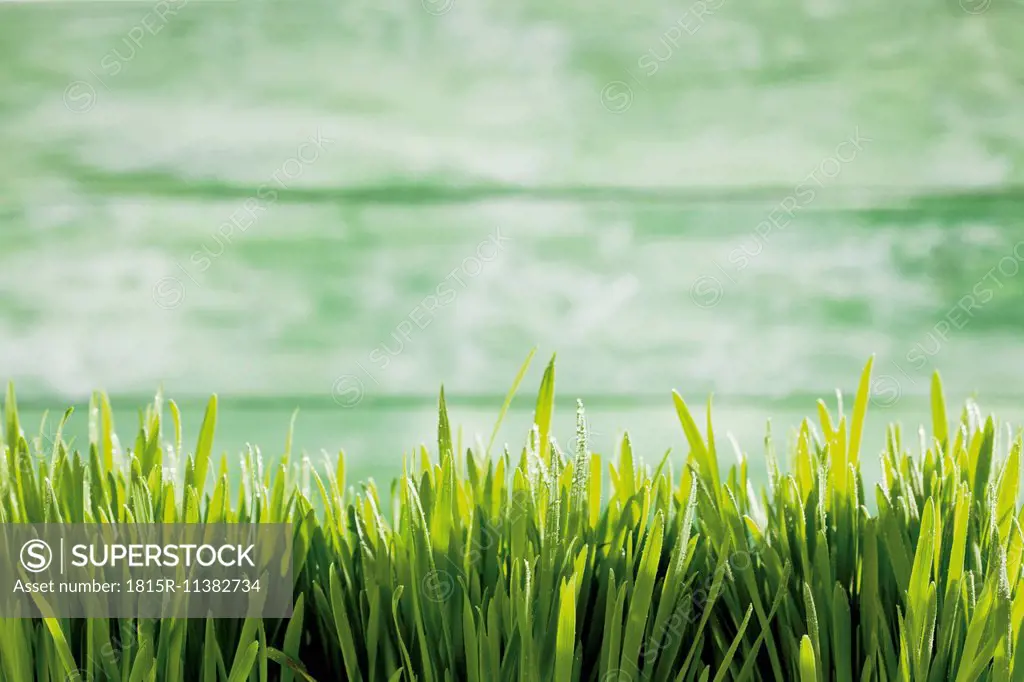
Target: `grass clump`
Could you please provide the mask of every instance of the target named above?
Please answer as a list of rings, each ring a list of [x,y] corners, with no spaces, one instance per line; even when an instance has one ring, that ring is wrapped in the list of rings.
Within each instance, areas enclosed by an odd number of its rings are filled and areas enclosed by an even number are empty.
[[[85,452],[71,452],[59,435],[52,444],[26,440],[9,390],[0,478],[0,522],[293,522],[296,614],[289,620],[0,620],[0,682],[73,679],[218,681],[329,680],[408,682],[588,681],[592,682],[940,680],[1024,680],[1023,511],[1018,505],[1021,440],[970,405],[950,424],[937,375],[932,383],[931,428],[906,439],[898,426],[888,428],[880,482],[866,484],[861,475],[861,436],[869,398],[871,362],[865,369],[849,416],[819,403],[816,418],[800,425],[785,474],[768,448],[769,485],[756,490],[745,457],[724,471],[710,418],[702,432],[680,395],[672,397],[690,448],[686,456],[666,453],[652,470],[634,452],[627,436],[610,458],[590,452],[580,405],[576,453],[563,453],[550,433],[554,388],[554,361],[544,373],[527,445],[515,453],[457,447],[441,391],[436,457],[424,448],[412,455],[384,498],[373,482],[346,488],[343,456],[319,468],[289,450],[267,462],[254,448],[242,455],[242,483],[231,489],[226,456],[212,472],[216,400],[212,399],[200,435],[180,480],[165,475],[163,457],[182,451],[178,409],[169,401],[170,430],[161,418],[165,408],[160,398],[144,412],[133,448],[122,450],[114,436],[109,402],[98,393],[90,411],[90,441]]]

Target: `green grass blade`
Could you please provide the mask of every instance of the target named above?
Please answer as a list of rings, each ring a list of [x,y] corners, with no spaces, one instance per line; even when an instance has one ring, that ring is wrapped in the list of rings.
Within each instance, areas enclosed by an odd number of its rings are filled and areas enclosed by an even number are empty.
[[[549,441],[554,401],[555,379],[555,354],[551,359],[544,372],[536,403],[534,422],[538,429],[539,435],[539,448],[538,452],[540,461],[545,462],[549,461],[549,455],[550,445]]]
[[[799,666],[801,682],[818,682],[818,678],[814,652],[811,640],[806,634],[801,638],[799,650]]]
[[[244,651],[243,655],[239,657],[234,661],[231,671],[229,675],[228,682],[245,682],[249,676],[254,666],[259,650],[259,641],[252,641]]]
[[[528,370],[537,351],[537,347],[533,347],[516,375],[512,385],[504,400],[485,450],[485,455],[489,456],[502,424],[516,393]]]

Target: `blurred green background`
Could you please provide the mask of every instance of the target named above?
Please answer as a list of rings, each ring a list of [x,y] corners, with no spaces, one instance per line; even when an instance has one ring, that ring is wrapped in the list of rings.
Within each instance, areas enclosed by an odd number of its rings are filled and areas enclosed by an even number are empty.
[[[64,405],[78,404],[71,431],[85,437],[84,402],[93,388],[110,391],[126,445],[140,408],[160,385],[183,406],[192,439],[209,392],[223,400],[217,448],[234,452],[250,441],[271,457],[281,451],[292,410],[300,407],[295,446],[313,453],[346,449],[355,477],[397,474],[403,452],[434,439],[437,389],[444,382],[456,423],[486,435],[521,362],[534,344],[541,349],[499,440],[522,445],[544,361],[558,351],[559,432],[569,446],[575,397],[588,404],[594,449],[607,452],[625,428],[648,462],[670,447],[686,452],[668,393],[673,387],[698,405],[714,393],[719,436],[733,432],[759,472],[766,419],[780,439],[838,387],[850,392],[869,353],[878,354],[870,449],[880,448],[884,421],[921,422],[929,373],[941,369],[954,405],[974,392],[1001,418],[1024,423],[1024,5],[1016,0],[778,1],[756,7],[734,0],[673,4],[652,2],[385,0],[381,2],[164,0],[160,2],[0,2],[0,378],[15,380],[29,422],[49,408],[51,432]]]

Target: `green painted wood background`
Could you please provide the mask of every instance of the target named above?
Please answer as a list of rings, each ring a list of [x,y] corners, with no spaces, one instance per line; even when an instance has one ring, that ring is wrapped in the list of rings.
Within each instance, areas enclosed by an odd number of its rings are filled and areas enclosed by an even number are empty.
[[[607,451],[626,427],[650,459],[683,442],[667,396],[674,387],[696,402],[714,392],[722,430],[732,430],[760,467],[760,439],[769,416],[782,434],[837,387],[850,390],[867,355],[878,354],[876,420],[919,420],[928,373],[940,368],[956,402],[977,390],[985,405],[1020,423],[1024,360],[1024,5],[1014,0],[867,1],[546,2],[170,0],[163,2],[0,2],[0,377],[15,380],[34,418],[105,387],[130,428],[135,410],[161,383],[196,423],[204,396],[216,390],[225,401],[220,446],[234,450],[248,440],[279,451],[292,407],[301,407],[297,444],[312,451],[348,448],[358,473],[390,473],[410,446],[431,440],[437,387],[444,381],[459,423],[486,432],[516,370],[531,346],[559,354],[560,423],[569,437],[573,398],[590,404],[596,446]],[[529,420],[529,400],[522,400],[501,437],[518,446]],[[535,388],[542,367],[538,358],[524,393]]]

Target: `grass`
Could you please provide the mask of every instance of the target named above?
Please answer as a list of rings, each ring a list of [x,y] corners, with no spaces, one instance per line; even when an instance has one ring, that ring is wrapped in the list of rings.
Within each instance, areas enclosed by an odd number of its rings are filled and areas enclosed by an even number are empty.
[[[290,620],[0,620],[0,682],[43,680],[334,681],[501,682],[507,680],[638,682],[769,680],[810,682],[868,680],[1024,680],[1023,510],[1017,506],[1022,437],[983,417],[972,402],[951,422],[937,374],[932,385],[930,428],[909,432],[890,426],[877,484],[862,480],[860,443],[869,397],[871,363],[864,369],[850,415],[819,402],[817,414],[799,428],[784,472],[767,437],[768,486],[755,490],[744,454],[726,471],[709,417],[703,433],[680,395],[672,395],[690,452],[664,454],[653,469],[641,463],[627,436],[609,459],[587,450],[584,408],[578,408],[578,452],[561,453],[550,432],[555,378],[553,359],[540,383],[534,427],[521,450],[494,452],[495,441],[469,449],[455,442],[441,391],[436,456],[423,449],[407,457],[404,473],[384,494],[371,482],[347,488],[343,456],[321,468],[289,450],[265,462],[256,449],[242,454],[242,485],[229,488],[227,457],[213,458],[217,398],[211,399],[195,450],[187,454],[182,480],[166,480],[162,464],[168,450],[182,453],[179,411],[159,397],[143,412],[133,448],[121,448],[114,434],[109,401],[97,393],[91,407],[88,449],[73,453],[59,435],[52,444],[24,437],[11,388],[4,407],[4,455],[0,470],[0,522],[218,521],[294,523],[295,614]]]

